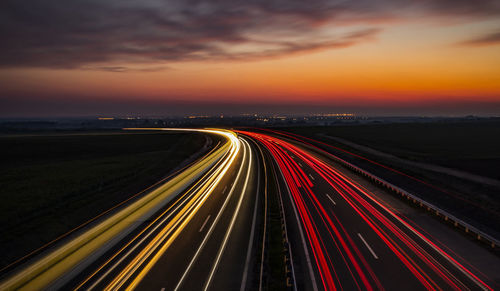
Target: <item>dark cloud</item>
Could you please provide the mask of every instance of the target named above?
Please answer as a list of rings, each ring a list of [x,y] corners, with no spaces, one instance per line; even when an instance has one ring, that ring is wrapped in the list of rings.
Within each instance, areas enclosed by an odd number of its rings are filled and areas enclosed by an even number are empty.
[[[165,66],[155,67],[141,67],[135,68],[137,67],[117,66],[83,66],[85,67],[81,67],[81,69],[86,70],[102,71],[109,72],[119,72],[117,73],[124,72],[157,72],[161,71],[170,70],[170,68]]]
[[[478,17],[491,16],[497,16],[500,12],[500,3],[496,0],[419,0],[411,1],[414,4],[422,5],[422,8],[431,13],[437,13],[444,16]]]
[[[375,20],[397,17],[398,13],[406,15],[416,12],[436,15],[481,16],[498,15],[500,10],[498,1],[480,0],[429,0],[425,1],[407,0],[356,1],[298,0],[146,0],[142,1],[108,0],[2,0],[0,4],[0,67],[94,68],[120,72],[131,70],[123,64],[152,64],[199,60],[241,60],[279,56],[315,50],[350,46],[374,38],[379,30],[370,24]]]
[[[460,45],[471,46],[478,46],[495,45],[499,45],[500,43],[500,29],[499,31],[491,33],[475,38],[461,42]]]

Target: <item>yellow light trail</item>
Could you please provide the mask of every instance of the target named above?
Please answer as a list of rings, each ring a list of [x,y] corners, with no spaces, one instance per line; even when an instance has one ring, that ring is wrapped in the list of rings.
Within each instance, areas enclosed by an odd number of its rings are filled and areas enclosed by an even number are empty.
[[[219,250],[215,260],[213,264],[208,278],[203,289],[206,291],[208,290],[221,258],[226,246],[228,240],[234,226],[236,219],[238,216],[240,208],[248,186],[252,165],[252,153],[249,149],[250,156],[249,157],[249,163],[244,185],[243,189],[239,198],[238,203],[233,215],[229,226],[224,237],[222,244]],[[247,147],[250,148],[249,144],[245,141],[244,141]]]
[[[118,261],[112,266],[108,268],[106,272],[99,277],[91,286],[86,289],[91,290],[96,286],[126,258],[148,238],[155,231],[160,227],[179,209],[187,202],[183,198],[187,196],[193,189],[200,188],[207,177],[215,175],[212,173],[206,173],[201,179],[181,196],[174,204],[169,207],[131,240],[112,256],[95,271],[75,288],[74,290],[79,290],[92,278],[97,274],[119,255],[128,247],[133,244],[134,245],[126,254],[122,255]],[[137,242],[135,241],[141,237],[143,237]]]
[[[156,208],[175,197],[180,192],[210,168],[216,161],[221,159],[228,152],[235,156],[239,151],[240,144],[235,134],[228,131],[209,129],[171,129],[181,131],[191,131],[216,134],[224,137],[229,141],[204,159],[199,161],[155,190],[151,192],[79,236],[41,258],[0,283],[0,290],[12,290],[16,289],[27,290],[35,290],[44,289],[51,285],[54,281],[71,271],[98,250],[106,245],[114,238],[131,228],[135,222],[152,213]]]
[[[240,148],[240,142],[234,133],[227,132],[227,136],[231,141],[232,148],[226,161],[218,168],[216,172],[211,178],[212,180],[207,183],[169,223],[127,266],[122,272],[116,276],[114,280],[107,286],[105,290],[118,290],[130,279],[145,262],[148,258],[152,257],[141,270],[126,289],[131,291],[137,285],[173,242],[182,231],[213,191],[230,167],[238,155]]]
[[[238,171],[228,195],[226,197],[223,204],[219,210],[214,220],[208,230],[203,240],[198,247],[190,262],[186,268],[184,272],[176,286],[173,290],[179,290],[181,286],[186,278],[192,267],[195,263],[202,250],[206,244],[225,209],[231,198],[242,173],[243,167],[242,165]],[[243,162],[246,158],[246,150],[243,153]]]

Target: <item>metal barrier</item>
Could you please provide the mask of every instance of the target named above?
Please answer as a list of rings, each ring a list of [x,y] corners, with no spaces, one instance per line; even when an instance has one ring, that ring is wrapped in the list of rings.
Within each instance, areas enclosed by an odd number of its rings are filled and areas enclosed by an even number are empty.
[[[401,188],[394,185],[377,176],[350,163],[332,154],[329,154],[332,158],[341,164],[368,178],[378,184],[398,194],[416,204],[446,221],[452,223],[456,227],[464,231],[465,233],[474,235],[476,239],[485,243],[489,244],[491,248],[498,250],[498,246],[500,245],[500,241],[497,239],[473,226],[466,222],[430,203],[425,201],[417,196],[406,191]]]

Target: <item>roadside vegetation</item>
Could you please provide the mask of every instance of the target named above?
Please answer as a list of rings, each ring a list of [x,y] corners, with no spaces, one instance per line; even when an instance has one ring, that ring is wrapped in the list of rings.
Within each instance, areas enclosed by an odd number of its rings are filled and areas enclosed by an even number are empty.
[[[135,132],[83,133],[73,134],[29,135],[20,135],[0,136],[0,242],[2,253],[0,260],[0,268],[108,209],[149,186],[201,155],[207,140],[204,135],[192,133],[149,133]]]

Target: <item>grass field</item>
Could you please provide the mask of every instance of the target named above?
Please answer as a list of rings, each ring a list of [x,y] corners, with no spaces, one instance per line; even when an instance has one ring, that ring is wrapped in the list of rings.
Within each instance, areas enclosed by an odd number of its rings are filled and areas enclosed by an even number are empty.
[[[127,133],[119,132],[103,134],[67,134],[28,136],[0,136],[0,223],[0,247],[2,251],[0,266],[3,266],[93,217],[159,180],[202,149],[207,139],[199,134],[175,133]]]
[[[296,133],[318,138],[316,134],[320,133],[337,137],[406,159],[450,167],[500,180],[500,121],[472,121],[470,122],[453,122],[411,123],[379,124],[343,126],[291,128],[289,130]]]

